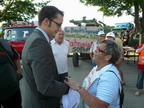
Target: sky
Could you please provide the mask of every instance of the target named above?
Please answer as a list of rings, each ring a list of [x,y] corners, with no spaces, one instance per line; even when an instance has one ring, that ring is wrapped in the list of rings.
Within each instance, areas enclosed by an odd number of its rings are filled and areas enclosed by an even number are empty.
[[[68,21],[73,19],[76,20],[82,20],[83,17],[86,16],[86,19],[91,19],[95,18],[96,20],[101,21],[108,25],[113,26],[114,26],[115,23],[129,22],[133,22],[133,20],[132,16],[123,15],[122,17],[106,17],[104,16],[103,18],[103,13],[101,12],[96,11],[100,8],[92,6],[86,6],[78,0],[53,0],[47,5],[51,5],[55,6],[64,12],[64,21],[62,27],[69,26],[73,26],[75,25],[71,23]],[[37,16],[33,19],[36,20],[37,20]],[[41,0],[44,1],[46,0]]]
[[[73,19],[76,20],[82,20],[83,17],[86,16],[86,19],[91,19],[95,18],[97,21],[101,21],[105,23],[107,25],[114,26],[115,23],[130,22],[134,23],[133,22],[133,17],[131,16],[124,15],[120,17],[108,17],[104,16],[103,18],[103,13],[101,12],[96,11],[100,8],[92,6],[86,6],[82,3],[80,3],[80,0],[51,0],[51,2],[47,4],[50,5],[51,5],[55,6],[64,12],[64,21],[62,27],[71,26],[75,26],[74,24],[69,22],[69,21]],[[35,18],[31,19],[34,21],[37,21],[38,19],[36,14]],[[35,0],[38,2],[47,1],[45,0]]]

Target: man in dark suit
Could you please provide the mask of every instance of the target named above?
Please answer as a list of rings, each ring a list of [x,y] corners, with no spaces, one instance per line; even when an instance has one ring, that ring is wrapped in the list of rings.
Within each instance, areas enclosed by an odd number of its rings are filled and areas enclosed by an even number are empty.
[[[62,95],[67,94],[69,88],[63,83],[59,82],[59,78],[56,65],[52,51],[50,43],[50,36],[55,35],[61,28],[61,26],[63,22],[63,12],[53,6],[44,6],[39,13],[38,17],[39,19],[39,24],[38,28],[36,28],[32,34],[27,40],[23,50],[22,57],[23,68],[24,78],[24,83],[25,93],[23,99],[23,108],[60,108],[60,99]]]

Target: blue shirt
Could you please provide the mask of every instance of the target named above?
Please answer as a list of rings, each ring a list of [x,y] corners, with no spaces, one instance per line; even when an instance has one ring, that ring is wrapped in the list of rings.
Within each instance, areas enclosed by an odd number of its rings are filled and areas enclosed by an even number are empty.
[[[115,66],[113,66],[109,69],[113,71],[113,72],[109,72],[109,71],[103,73],[100,77],[96,79],[88,89],[87,91],[91,94],[99,99],[104,101],[110,104],[108,108],[119,108],[119,95],[120,85],[121,87],[120,83],[120,79],[119,81],[118,77],[120,78],[119,72],[118,71]],[[83,108],[89,108],[87,104],[84,101],[83,104]],[[114,73],[113,74],[114,71],[117,75],[117,77]]]

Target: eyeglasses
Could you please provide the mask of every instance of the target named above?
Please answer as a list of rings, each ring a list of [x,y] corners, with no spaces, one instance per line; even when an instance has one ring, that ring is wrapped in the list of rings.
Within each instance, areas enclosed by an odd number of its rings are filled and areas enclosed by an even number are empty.
[[[62,23],[60,24],[53,20],[49,20],[55,23],[58,27],[61,27]]]
[[[99,51],[97,52],[105,53],[105,51],[101,50],[98,46],[96,50],[95,51],[95,52]]]

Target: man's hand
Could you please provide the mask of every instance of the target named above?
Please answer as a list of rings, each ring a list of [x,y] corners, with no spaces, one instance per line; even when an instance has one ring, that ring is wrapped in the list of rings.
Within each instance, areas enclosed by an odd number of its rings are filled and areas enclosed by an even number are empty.
[[[21,80],[23,78],[22,73],[22,69],[20,68],[18,69],[17,70],[17,74],[18,80]]]

